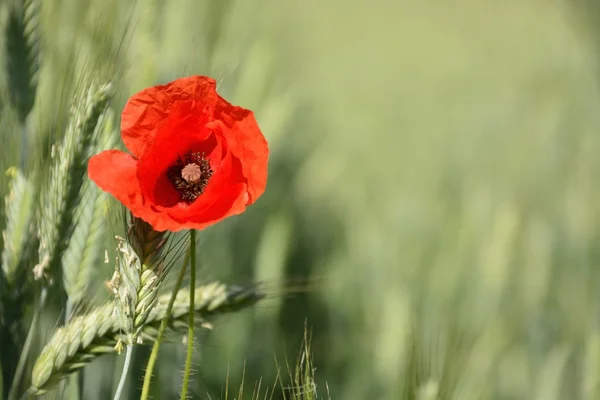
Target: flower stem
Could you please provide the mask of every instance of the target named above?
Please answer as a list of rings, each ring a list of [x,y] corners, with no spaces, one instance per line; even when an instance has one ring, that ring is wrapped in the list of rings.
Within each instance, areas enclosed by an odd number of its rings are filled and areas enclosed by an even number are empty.
[[[127,345],[126,350],[125,360],[122,372],[118,386],[114,396],[114,400],[119,400],[121,396],[125,384],[129,369],[133,347],[131,343]]]
[[[185,367],[182,388],[180,399],[183,400],[187,399],[187,394],[191,369],[194,340],[194,312],[190,312],[188,321],[187,350]],[[195,300],[196,259],[195,245],[196,239],[196,234],[195,230],[190,230],[190,284],[189,282],[190,289],[190,310],[194,310]]]
[[[162,320],[157,335],[156,340],[153,345],[146,369],[144,379],[140,400],[147,400],[149,396],[150,385],[152,379],[153,369],[157,359],[160,346],[165,332],[169,322],[173,306],[183,280],[187,266],[187,259],[186,259],[181,269],[170,298],[166,309],[165,316]],[[188,260],[190,253],[188,251]]]

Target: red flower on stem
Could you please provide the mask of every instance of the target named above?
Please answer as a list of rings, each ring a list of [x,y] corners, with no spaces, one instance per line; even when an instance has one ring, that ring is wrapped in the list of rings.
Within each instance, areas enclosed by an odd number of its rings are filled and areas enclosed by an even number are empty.
[[[185,229],[202,229],[232,215],[240,214],[264,192],[267,178],[268,145],[251,111],[230,104],[217,94],[215,80],[202,76],[192,76],[143,90],[130,98],[122,113],[121,132],[123,142],[131,154],[116,150],[103,151],[89,160],[88,175],[102,190],[110,193],[130,210],[133,215],[146,221],[157,231],[177,231]]]

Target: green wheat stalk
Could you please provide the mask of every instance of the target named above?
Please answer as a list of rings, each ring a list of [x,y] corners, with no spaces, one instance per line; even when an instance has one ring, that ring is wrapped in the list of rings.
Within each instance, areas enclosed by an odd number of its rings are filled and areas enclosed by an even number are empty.
[[[57,330],[36,361],[32,373],[32,386],[28,392],[33,395],[40,395],[56,387],[59,382],[101,355],[116,352],[117,343],[127,340],[121,319],[115,315],[118,311],[114,303],[110,302],[84,315],[73,318],[67,325]],[[206,323],[206,318],[238,310],[251,306],[265,296],[256,286],[244,287],[230,287],[219,282],[215,282],[196,288],[194,308],[199,323]],[[190,310],[188,289],[184,288],[178,292],[168,324],[168,339],[173,340],[187,333],[188,327],[187,321]],[[140,334],[146,343],[152,342],[155,338],[161,322],[165,315],[170,293],[159,297],[155,306],[149,313]]]
[[[127,347],[123,369],[114,398],[116,400],[120,398],[127,376],[134,344],[143,342],[142,331],[149,315],[157,304],[159,286],[165,275],[165,264],[162,256],[168,237],[165,232],[157,232],[145,221],[130,215],[127,231],[128,241],[117,236],[119,256],[114,276],[109,284],[115,296],[116,312],[119,318],[124,337],[118,340],[115,346],[118,353],[122,352],[125,343]],[[163,318],[169,318],[168,313]]]
[[[16,168],[10,168],[8,172],[11,178],[9,185],[9,192],[5,199],[5,207],[6,221],[5,228],[2,234],[4,244],[1,256],[0,305],[0,319],[5,327],[0,327],[0,331],[4,328],[8,329],[16,323],[20,323],[23,308],[27,304],[26,297],[30,293],[27,280],[31,265],[36,256],[35,249],[38,244],[34,234],[36,191],[31,177],[27,177]]]
[[[26,176],[16,168],[10,168],[8,172],[10,177],[9,191],[5,199],[5,228],[2,233],[3,243],[2,253],[0,259],[0,341],[3,349],[0,353],[0,358],[4,380],[10,382],[17,366],[19,351],[23,339],[21,333],[25,307],[29,304],[28,297],[31,293],[31,288],[28,281],[28,272],[36,257],[37,240],[33,232],[36,191],[35,191],[32,178]]]
[[[149,224],[142,220],[131,216],[127,233],[127,240],[117,237],[119,255],[114,275],[110,282],[110,286],[115,296],[117,313],[121,321],[121,326],[126,336],[125,344],[131,345],[142,340],[141,332],[148,317],[158,301],[158,295],[159,285],[164,277],[164,267],[163,252],[168,237],[165,232],[155,231]],[[122,343],[118,342],[118,350],[120,353]]]
[[[95,267],[101,258],[103,239],[107,231],[105,211],[108,195],[89,182],[83,185],[82,201],[78,204],[74,214],[77,222],[73,234],[62,259],[63,284],[71,306],[80,302],[85,291],[94,276]],[[112,114],[109,109],[98,145],[94,153],[114,146],[116,141],[114,131]]]
[[[105,203],[109,199],[107,195],[92,184],[85,184],[82,200],[75,210],[75,216],[77,223],[68,247],[62,257],[63,284],[70,304],[74,305],[80,302],[94,275],[95,269],[102,257],[102,245],[106,230]]]
[[[158,289],[159,277],[152,268],[145,268],[132,248],[123,238],[117,237],[119,256],[116,269],[110,284],[115,296],[116,311],[120,321],[120,325],[126,335],[125,343],[130,345],[141,340],[140,332],[148,316],[158,299]],[[120,342],[118,350],[120,352],[122,348]]]
[[[36,279],[46,278],[55,282],[60,282],[62,256],[67,248],[76,224],[76,220],[73,211],[82,198],[81,193],[89,158],[94,150],[103,124],[107,118],[106,113],[112,90],[110,83],[100,86],[92,85],[85,91],[79,93],[75,99],[71,117],[61,144],[53,148],[51,172],[47,184],[42,193],[39,235],[40,239],[39,262],[34,271]]]
[[[13,167],[7,173],[11,179],[9,185],[9,192],[5,199],[6,226],[2,234],[4,246],[2,250],[2,255],[1,259],[2,271],[7,285],[13,287],[19,284],[23,278],[26,266],[22,264],[26,259],[28,245],[32,240],[32,233],[34,218],[35,192],[36,193],[32,180],[24,175],[21,171]]]

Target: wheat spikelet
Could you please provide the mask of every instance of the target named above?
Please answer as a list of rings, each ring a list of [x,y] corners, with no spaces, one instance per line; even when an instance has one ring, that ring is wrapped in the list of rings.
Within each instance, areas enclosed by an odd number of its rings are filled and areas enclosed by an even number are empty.
[[[27,254],[26,250],[33,237],[31,233],[34,213],[35,193],[34,187],[31,180],[26,177],[16,168],[11,168],[7,173],[11,178],[9,192],[5,199],[6,221],[6,225],[5,229],[2,233],[4,245],[2,252],[2,269],[6,284],[13,287],[19,281],[18,276],[22,274],[25,266],[21,265],[24,258]]]
[[[69,244],[62,258],[63,284],[71,304],[75,304],[81,301],[86,289],[94,276],[94,266],[98,264],[102,256],[101,247],[106,230],[104,204],[108,198],[105,193],[100,191],[95,185],[87,184],[84,188],[81,201],[74,213],[77,223]]]
[[[101,355],[115,352],[118,342],[125,340],[121,318],[115,317],[115,304],[111,302],[95,309],[88,314],[75,317],[65,326],[56,331],[37,359],[32,372],[32,386],[28,391],[33,395],[40,395],[54,388],[58,382]],[[199,323],[206,322],[206,318],[238,310],[253,305],[264,296],[257,287],[229,287],[224,284],[216,282],[198,287],[195,291],[196,302],[194,308]],[[188,327],[186,322],[189,310],[189,289],[183,289],[178,292],[170,319],[167,340],[186,334]],[[141,330],[140,335],[148,342],[153,341],[162,320],[165,316],[170,294],[159,296],[157,304],[148,314],[146,322]]]
[[[9,194],[5,198],[6,226],[2,234],[4,244],[1,257],[0,302],[0,321],[4,322],[5,328],[15,323],[20,323],[23,307],[27,304],[26,297],[30,292],[27,283],[28,267],[36,257],[35,253],[37,241],[33,233],[34,215],[34,210],[36,195],[32,179],[24,176],[17,168],[10,168],[8,173],[11,177]]]
[[[29,297],[31,293],[31,286],[28,281],[30,266],[37,255],[37,241],[33,232],[35,198],[36,196],[32,178],[24,175],[14,167],[7,171],[10,177],[9,191],[5,199],[5,213],[6,221],[5,228],[2,233],[3,245],[0,261],[0,348],[0,358],[2,362],[2,373],[4,380],[11,379],[16,369],[20,346],[23,341],[22,328],[24,311],[29,303]]]
[[[72,237],[62,259],[63,283],[71,304],[75,304],[80,301],[92,279],[102,253],[103,238],[107,230],[105,214],[105,203],[109,196],[88,181],[83,185],[82,201],[78,204],[74,213],[76,224]],[[116,136],[114,131],[112,113],[108,110],[102,133],[94,153],[114,146]]]
[[[83,184],[88,161],[94,148],[103,123],[106,118],[106,111],[111,93],[111,85],[107,84],[99,87],[94,85],[76,97],[70,121],[61,145],[53,149],[53,157],[49,180],[42,192],[41,201],[41,215],[39,231],[40,242],[39,255],[39,263],[34,270],[36,279],[45,277],[56,282],[61,282],[60,276],[62,272],[60,266],[63,254],[67,247],[75,225],[75,219],[72,211],[81,200],[81,188]]]
[[[124,238],[117,237],[119,256],[116,270],[110,285],[115,295],[116,312],[120,321],[120,325],[126,336],[126,344],[133,344],[139,337],[139,332],[148,315],[150,309],[154,306],[157,299],[158,282],[159,278],[152,269],[144,269],[137,254]]]
[[[110,284],[115,295],[118,314],[121,320],[121,326],[126,335],[125,343],[130,344],[142,341],[140,333],[149,314],[156,304],[158,297],[159,284],[164,276],[164,265],[162,256],[167,237],[165,232],[157,232],[149,224],[142,220],[131,216],[127,232],[128,240],[117,237],[119,257],[115,274]],[[121,343],[117,343],[120,350]]]
[[[15,3],[10,13],[6,30],[6,53],[8,81],[8,91],[9,97],[17,112],[21,123],[24,123],[34,104],[37,87],[40,53],[39,36],[38,32],[39,8],[38,0],[24,0]]]

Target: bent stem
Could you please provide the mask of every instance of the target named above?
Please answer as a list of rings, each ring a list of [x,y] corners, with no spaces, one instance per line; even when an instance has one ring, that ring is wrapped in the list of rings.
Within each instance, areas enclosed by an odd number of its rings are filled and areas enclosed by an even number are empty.
[[[147,400],[148,398],[153,373],[153,369],[157,359],[162,340],[170,319],[174,303],[182,283],[187,267],[187,258],[182,267],[174,287],[166,310],[164,319],[162,319],[157,335],[156,340],[153,345],[146,369],[144,379],[140,400]],[[191,252],[188,252],[188,260]],[[193,246],[191,246],[190,251]]]
[[[127,345],[125,359],[122,372],[118,386],[113,400],[119,400],[120,398],[125,384],[129,369],[133,347],[131,343]]]
[[[191,369],[193,351],[194,337],[194,312],[190,312],[188,321],[187,350],[185,367],[182,388],[180,400],[184,400],[187,399],[187,393]],[[190,233],[190,298],[190,308],[192,311],[195,304],[195,290],[196,268],[196,254],[195,250],[196,234],[195,230],[191,230]]]

